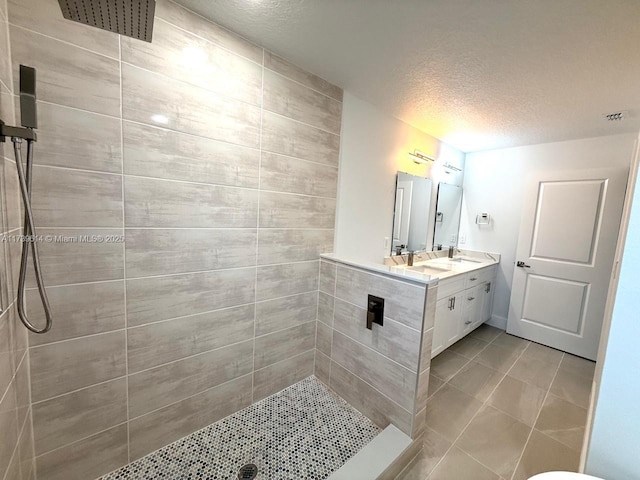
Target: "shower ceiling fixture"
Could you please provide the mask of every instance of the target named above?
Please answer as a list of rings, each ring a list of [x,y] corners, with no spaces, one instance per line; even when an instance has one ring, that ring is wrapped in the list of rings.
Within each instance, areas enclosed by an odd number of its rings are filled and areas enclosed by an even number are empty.
[[[67,19],[123,35],[149,42],[153,41],[152,36],[155,8],[155,0],[58,0],[63,16]]]
[[[430,156],[425,153],[415,149],[413,153],[408,153],[409,158],[411,158],[415,163],[420,164],[426,164],[430,161],[436,162],[435,161],[436,159]]]

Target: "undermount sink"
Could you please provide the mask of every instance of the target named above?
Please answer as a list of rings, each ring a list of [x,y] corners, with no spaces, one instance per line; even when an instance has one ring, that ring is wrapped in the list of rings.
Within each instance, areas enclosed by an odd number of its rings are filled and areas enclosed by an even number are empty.
[[[408,269],[422,273],[433,275],[436,275],[442,272],[446,272],[451,271],[451,267],[444,265],[427,265],[423,264],[421,265],[417,265],[408,267]]]
[[[453,263],[483,263],[479,260],[476,260],[468,258],[458,257],[451,258],[447,257],[441,257],[443,258],[433,259],[435,260],[430,260],[431,263],[441,263],[443,264],[455,262]]]

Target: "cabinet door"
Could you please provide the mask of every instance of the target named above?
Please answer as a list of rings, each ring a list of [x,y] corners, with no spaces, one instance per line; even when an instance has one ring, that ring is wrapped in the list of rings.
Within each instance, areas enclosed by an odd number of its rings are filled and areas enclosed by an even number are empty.
[[[440,353],[446,348],[447,336],[447,321],[448,313],[451,302],[451,298],[446,298],[439,300],[436,304],[436,308],[433,333],[432,350],[431,356],[434,357]]]
[[[450,341],[452,331],[457,331],[458,327],[457,317],[457,313],[455,309],[455,296],[440,299],[436,304],[436,308],[432,347],[432,358],[439,354],[451,344]]]
[[[464,300],[465,290],[456,294],[453,299],[453,307],[450,312],[449,328],[448,330],[447,347],[459,340],[463,336],[462,319],[464,312],[465,303]]]
[[[487,321],[491,318],[494,293],[494,280],[489,280],[484,286],[482,292],[482,310],[480,323],[483,323]]]

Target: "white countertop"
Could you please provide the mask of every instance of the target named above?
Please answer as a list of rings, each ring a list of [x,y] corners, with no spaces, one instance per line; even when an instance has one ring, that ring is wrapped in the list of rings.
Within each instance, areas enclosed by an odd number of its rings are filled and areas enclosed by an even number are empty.
[[[341,263],[409,281],[425,284],[430,284],[442,279],[446,279],[500,263],[500,254],[463,250],[457,250],[453,260],[448,258],[445,251],[444,256],[415,262],[413,267],[409,267],[405,264],[389,265],[378,264],[340,256],[333,254],[321,254],[321,258]]]

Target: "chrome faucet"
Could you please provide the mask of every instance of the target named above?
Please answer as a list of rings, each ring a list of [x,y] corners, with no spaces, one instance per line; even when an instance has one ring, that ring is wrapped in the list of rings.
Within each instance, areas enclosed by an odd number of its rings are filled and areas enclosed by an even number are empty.
[[[454,258],[455,246],[451,245],[452,246],[449,246],[448,254],[448,258]]]

